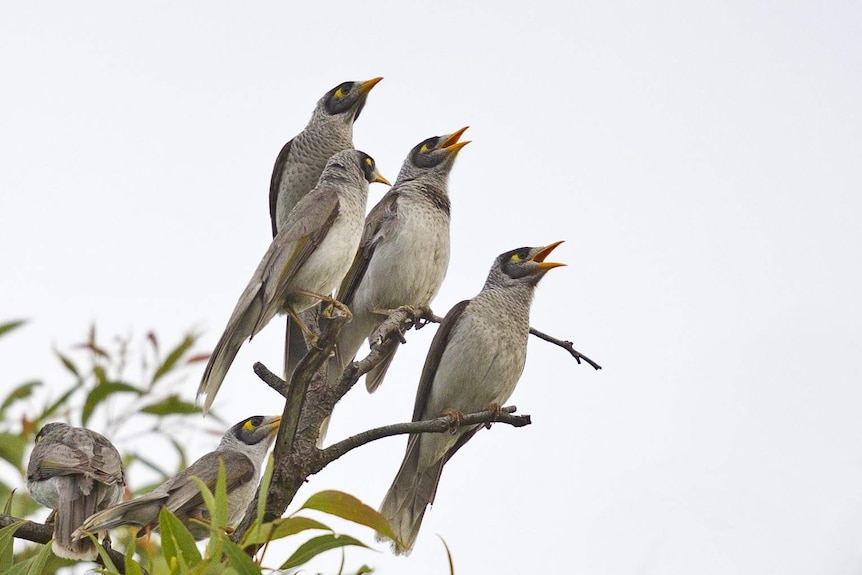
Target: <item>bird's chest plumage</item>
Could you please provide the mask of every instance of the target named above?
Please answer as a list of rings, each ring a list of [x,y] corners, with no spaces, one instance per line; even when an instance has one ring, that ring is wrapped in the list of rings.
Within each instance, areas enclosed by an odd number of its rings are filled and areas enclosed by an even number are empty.
[[[390,226],[376,248],[363,282],[357,292],[355,301],[368,309],[393,309],[403,305],[427,306],[438,292],[447,271],[450,255],[449,217],[426,202],[413,201],[399,206],[397,212],[397,225]]]
[[[502,404],[509,399],[524,368],[529,324],[528,316],[522,317],[505,306],[486,301],[478,302],[474,300],[463,313],[461,319],[451,335],[433,382],[426,410],[426,417],[433,417],[447,409],[457,409],[466,413],[482,410],[492,403]]]

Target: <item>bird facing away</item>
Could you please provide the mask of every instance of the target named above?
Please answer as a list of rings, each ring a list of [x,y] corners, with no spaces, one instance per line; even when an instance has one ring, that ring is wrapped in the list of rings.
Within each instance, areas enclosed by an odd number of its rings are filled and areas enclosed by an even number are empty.
[[[32,498],[43,506],[53,509],[52,513],[54,528],[52,550],[57,556],[69,559],[91,561],[96,559],[97,551],[91,539],[73,540],[72,534],[92,514],[115,504],[121,499],[125,488],[124,470],[120,455],[110,441],[100,434],[84,428],[73,427],[64,423],[48,423],[36,434],[36,444],[31,454],[27,471],[27,485]]]
[[[353,314],[352,321],[342,328],[336,347],[336,356],[331,359],[328,374],[330,381],[336,380],[346,365],[351,362],[364,341],[386,317],[387,312],[403,306],[427,308],[437,293],[446,274],[450,255],[450,203],[448,191],[449,175],[458,152],[470,141],[458,142],[468,127],[464,127],[451,134],[426,139],[415,146],[405,159],[395,184],[374,207],[366,218],[362,240],[350,270],[342,283],[336,299],[348,306]],[[366,387],[370,393],[379,387],[396,351],[396,346],[386,358],[366,375]]]
[[[236,527],[241,520],[257,489],[262,464],[278,430],[280,416],[254,416],[235,424],[224,435],[217,449],[206,454],[149,493],[111,507],[90,516],[74,534],[75,538],[85,538],[87,532],[103,531],[125,525],[141,526],[138,537],[145,535],[147,531],[157,529],[160,510],[165,507],[183,523],[197,540],[209,537],[209,528],[192,520],[209,521],[209,513],[197,484],[191,477],[196,476],[214,492],[218,474],[220,460],[224,466],[228,504],[228,527]]]
[[[329,159],[316,187],[300,200],[271,244],[239,299],[223,333],[205,369],[197,395],[205,395],[204,412],[209,409],[228,370],[243,342],[256,334],[278,313],[286,313],[301,327],[305,327],[296,315],[331,294],[347,272],[360,241],[367,200],[368,186],[371,182],[389,183],[377,170],[374,160],[364,152],[348,149],[337,153]]]
[[[363,109],[369,92],[382,78],[378,77],[364,82],[344,82],[328,91],[318,102],[307,126],[297,135],[285,144],[278,155],[272,172],[269,201],[273,237],[281,229],[293,208],[316,184],[329,158],[339,151],[353,148],[353,124]]]
[[[543,261],[561,241],[542,247],[524,247],[504,253],[496,259],[481,292],[472,299],[457,303],[442,321],[432,341],[421,375],[414,406],[413,421],[432,419],[446,413],[467,413],[499,408],[511,395],[524,368],[529,327],[529,312],[535,287],[547,271],[564,264]],[[433,502],[443,467],[452,455],[473,436],[480,426],[458,427],[453,433],[412,434],[409,438],[406,453],[400,468],[379,509],[405,547],[392,546],[396,554],[409,552],[413,547],[427,506]]]

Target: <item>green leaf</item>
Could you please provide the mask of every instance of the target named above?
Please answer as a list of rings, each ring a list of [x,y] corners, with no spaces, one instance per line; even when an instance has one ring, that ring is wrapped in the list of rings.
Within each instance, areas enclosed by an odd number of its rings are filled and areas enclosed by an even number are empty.
[[[186,352],[195,342],[197,338],[192,334],[187,334],[180,344],[171,351],[162,363],[156,370],[150,384],[154,384],[165,375],[171,371]]]
[[[243,540],[243,546],[258,545],[290,536],[306,530],[315,529],[333,531],[329,527],[315,520],[300,516],[292,516],[294,517],[281,518],[277,519],[272,522],[266,523],[249,530],[246,534]]]
[[[185,526],[166,507],[162,507],[159,516],[159,527],[161,535],[161,542],[164,553],[169,565],[174,565],[173,558],[182,573],[187,572],[189,565],[194,565],[202,560],[194,538]]]
[[[83,406],[82,417],[82,425],[86,426],[95,408],[102,402],[112,395],[118,393],[133,393],[141,396],[143,392],[130,384],[122,382],[116,382],[106,381],[96,386],[88,395]]]
[[[4,505],[3,513],[6,515],[12,515],[12,504],[16,489],[11,489]]]
[[[45,570],[45,565],[51,557],[51,546],[45,543],[36,555],[28,559],[17,564],[9,570],[2,572],[6,575],[41,575]]]
[[[24,453],[27,445],[26,440],[20,435],[7,432],[0,432],[0,457],[10,463],[17,469],[22,470]]]
[[[229,561],[229,565],[244,575],[261,574],[261,570],[259,566],[255,564],[251,557],[246,554],[243,549],[231,541],[224,532],[220,531],[215,534],[223,550]]]
[[[27,521],[20,520],[0,529],[0,573],[6,573],[11,567],[14,561],[13,544],[13,537],[18,528]]]
[[[14,320],[4,323],[0,324],[0,336],[4,335],[12,331],[25,324],[27,320]]]
[[[131,556],[127,555],[126,554],[124,562],[125,570],[126,575],[144,575],[143,571],[139,563],[134,560]]]
[[[364,564],[357,570],[356,575],[368,575],[372,573],[374,573],[374,569],[371,567],[367,565]]]
[[[271,452],[267,458],[265,469],[262,477],[258,493],[256,524],[260,526],[263,522],[268,495],[274,468],[274,456]]]
[[[36,420],[36,421],[40,422],[52,416],[56,410],[65,405],[71,395],[80,388],[80,384],[76,382],[53,403],[48,406]]]
[[[285,563],[280,566],[281,570],[294,568],[307,562],[318,555],[328,550],[350,546],[369,547],[356,539],[347,535],[326,534],[311,539],[299,547],[288,559]]]
[[[340,517],[358,524],[366,526],[397,542],[397,537],[388,522],[380,513],[349,494],[335,490],[320,491],[309,498],[300,509],[312,509]]]
[[[200,413],[201,409],[192,403],[186,402],[179,399],[177,395],[173,395],[160,402],[152,404],[141,409],[141,412],[159,416],[174,414],[183,414]]]
[[[63,354],[58,350],[54,348],[54,353],[60,360],[66,369],[74,375],[80,379],[80,375],[79,371],[74,363],[70,358]]]
[[[32,380],[20,385],[7,395],[2,404],[0,404],[0,417],[2,417],[3,413],[12,405],[19,400],[24,399],[32,395],[33,388],[42,384],[37,380]]]

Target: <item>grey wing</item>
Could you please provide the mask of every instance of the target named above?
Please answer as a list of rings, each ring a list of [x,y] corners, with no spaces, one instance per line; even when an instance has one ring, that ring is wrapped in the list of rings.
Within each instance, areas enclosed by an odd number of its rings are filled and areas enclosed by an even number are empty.
[[[192,480],[192,476],[196,476],[214,492],[217,479],[220,460],[224,463],[227,493],[229,493],[238,486],[253,479],[256,469],[252,461],[239,451],[231,450],[218,450],[206,454],[182,471],[172,479],[167,489],[167,496],[166,507],[176,514],[188,514],[203,504],[203,498],[196,482]]]
[[[412,420],[419,421],[423,419],[424,412],[430,395],[431,387],[437,372],[443,354],[448,344],[451,334],[471,300],[464,300],[453,306],[444,318],[437,330],[430,346],[418,385]]]
[[[397,214],[397,202],[399,194],[396,190],[390,190],[374,207],[366,218],[362,236],[358,250],[350,269],[341,284],[336,299],[349,307],[356,291],[363,279],[377,246],[382,238],[387,237],[387,229],[394,225]]]
[[[269,204],[273,237],[277,236],[277,200],[283,172],[286,163],[291,149],[292,139],[283,146],[278,155],[275,162],[271,178],[269,197]]]
[[[92,451],[93,455],[90,461],[90,467],[95,478],[99,481],[106,484],[125,484],[124,475],[124,469],[121,457],[117,450],[109,440],[100,434],[93,432],[89,432],[92,439]]]
[[[296,207],[292,210],[284,227],[274,238],[274,248],[269,253],[269,259],[262,268],[263,299],[268,305],[279,304],[283,299],[283,290],[287,282],[283,280],[290,277],[308,258],[321,243],[339,212],[340,200],[335,190],[327,187],[315,189],[300,200]]]

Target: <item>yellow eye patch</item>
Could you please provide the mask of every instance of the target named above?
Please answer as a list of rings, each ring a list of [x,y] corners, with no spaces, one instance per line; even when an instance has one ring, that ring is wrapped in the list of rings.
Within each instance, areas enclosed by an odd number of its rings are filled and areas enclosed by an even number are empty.
[[[420,149],[420,152],[428,152],[429,150],[427,144],[423,144]]]
[[[248,431],[252,431],[257,428],[256,427],[250,418],[243,426],[243,430],[244,429]]]
[[[522,258],[516,253],[512,255],[510,259],[511,261],[516,262],[522,261]]]
[[[373,162],[371,158],[366,158],[365,161],[366,165],[371,166],[373,165]]]
[[[343,98],[345,95],[342,89],[342,88],[339,87],[335,93],[335,97],[339,99]]]

